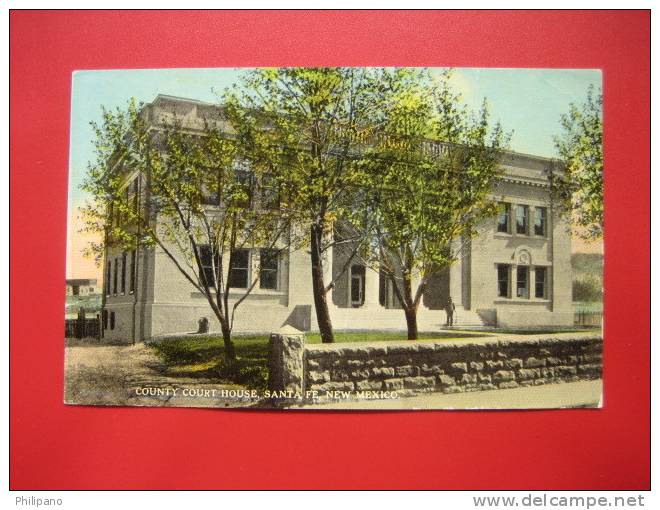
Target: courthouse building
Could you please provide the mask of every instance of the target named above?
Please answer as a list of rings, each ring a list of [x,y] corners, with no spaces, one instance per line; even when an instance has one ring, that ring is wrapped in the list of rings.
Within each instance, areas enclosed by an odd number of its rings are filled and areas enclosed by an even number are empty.
[[[572,324],[571,238],[566,224],[553,210],[548,180],[555,161],[546,158],[506,151],[502,158],[503,173],[492,193],[501,202],[499,213],[481,225],[475,238],[464,244],[458,261],[446,272],[434,277],[425,293],[418,312],[419,331],[436,331],[445,325],[444,306],[450,296],[455,303],[457,326],[493,325],[504,327],[566,326]],[[171,334],[195,332],[202,317],[209,319],[211,331],[219,330],[219,325],[204,296],[190,284],[161,249],[142,247],[130,253],[108,247],[104,259],[104,337],[110,340],[133,342]],[[259,283],[236,311],[234,333],[267,333],[288,324],[302,330],[317,330],[312,291],[309,251],[289,249],[275,255],[263,247],[236,250],[232,275],[235,298],[240,297],[260,267]],[[406,321],[387,278],[356,260],[349,265],[327,296],[334,330],[406,330]],[[176,115],[188,129],[201,129],[203,119],[219,115],[217,106],[192,100],[160,95],[143,109],[146,120],[156,129]],[[150,189],[147,176],[128,174],[126,181],[127,198],[137,200]],[[328,273],[338,276],[347,264],[340,252],[330,252],[325,262]]]

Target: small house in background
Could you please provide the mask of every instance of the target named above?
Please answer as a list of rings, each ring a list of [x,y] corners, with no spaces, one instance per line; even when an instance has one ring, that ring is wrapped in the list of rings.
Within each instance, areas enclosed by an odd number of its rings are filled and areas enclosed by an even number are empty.
[[[81,307],[86,311],[88,317],[93,317],[97,314],[99,314],[102,307],[102,293],[103,285],[99,283],[97,279],[88,278],[86,279],[66,279],[65,319],[73,319],[77,318]]]
[[[66,296],[86,296],[96,294],[100,294],[100,289],[98,286],[97,279],[66,279]]]

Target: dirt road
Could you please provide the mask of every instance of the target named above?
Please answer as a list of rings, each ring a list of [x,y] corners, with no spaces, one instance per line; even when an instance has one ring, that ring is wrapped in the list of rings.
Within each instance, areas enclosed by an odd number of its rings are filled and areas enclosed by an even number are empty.
[[[249,397],[239,398],[248,390],[241,386],[220,383],[216,380],[205,378],[190,378],[174,377],[168,373],[167,368],[160,360],[153,350],[143,344],[126,346],[109,346],[87,345],[67,346],[65,354],[66,371],[65,376],[65,395],[64,400],[66,404],[103,405],[213,407],[240,407],[253,405],[257,400]]]

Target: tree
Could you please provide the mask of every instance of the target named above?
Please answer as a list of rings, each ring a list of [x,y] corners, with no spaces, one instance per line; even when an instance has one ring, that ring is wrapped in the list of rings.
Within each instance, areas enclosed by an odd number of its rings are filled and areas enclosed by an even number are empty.
[[[332,277],[327,275],[327,254],[338,241],[332,234],[337,220],[351,214],[356,194],[364,178],[358,159],[361,141],[367,136],[370,127],[367,121],[375,108],[372,73],[368,68],[278,68],[274,69],[256,69],[247,74],[241,86],[225,97],[227,111],[244,151],[255,165],[266,168],[282,190],[282,212],[296,224],[298,232],[307,231],[308,235],[301,237],[300,245],[309,249],[311,261],[311,281],[318,324],[323,343],[334,342],[334,337],[326,297],[333,284]]]
[[[494,214],[493,186],[500,173],[500,152],[509,140],[499,124],[490,125],[488,110],[485,102],[478,115],[471,117],[448,85],[449,71],[434,79],[425,69],[386,69],[379,72],[381,106],[373,123],[379,127],[373,143],[365,151],[364,165],[369,176],[368,217],[375,222],[369,256],[371,264],[389,279],[405,314],[409,339],[417,339],[417,313],[419,305],[432,277],[450,266],[460,255],[460,247],[456,248],[457,243],[474,235],[480,222]]]
[[[564,165],[564,171],[553,173],[553,191],[561,208],[568,215],[577,235],[586,240],[602,239],[603,231],[603,165],[602,142],[602,93],[591,86],[588,90],[585,102],[581,105],[570,104],[568,113],[561,115],[560,122],[563,132],[561,136],[555,137],[555,146]]]
[[[243,247],[258,246],[281,251],[287,242],[288,222],[275,210],[255,206],[253,194],[255,183],[264,192],[265,177],[258,170],[246,167],[238,145],[218,128],[214,120],[205,120],[203,130],[196,133],[184,129],[176,118],[154,130],[141,113],[141,106],[132,100],[126,109],[104,110],[101,124],[94,124],[96,157],[89,165],[83,189],[92,195],[92,201],[84,209],[88,230],[103,233],[103,242],[90,247],[100,257],[108,249],[160,248],[188,282],[205,297],[220,325],[224,341],[226,362],[231,363],[235,358],[235,348],[231,337],[236,310],[259,282],[260,270],[256,273],[245,289],[235,288],[235,258]]]

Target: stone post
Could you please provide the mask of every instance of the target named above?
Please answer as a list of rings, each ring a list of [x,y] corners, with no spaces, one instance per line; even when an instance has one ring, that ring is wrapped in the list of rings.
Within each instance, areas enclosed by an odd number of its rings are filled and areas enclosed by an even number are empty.
[[[287,391],[303,394],[304,374],[303,366],[304,344],[304,333],[288,325],[282,328],[277,332],[271,334],[269,346],[270,355],[269,360],[269,369],[268,390],[273,391]]]

